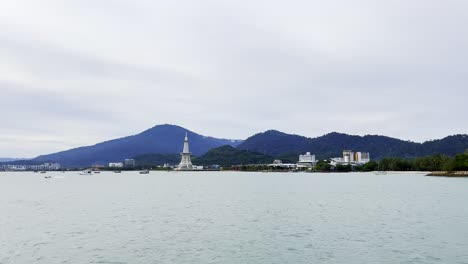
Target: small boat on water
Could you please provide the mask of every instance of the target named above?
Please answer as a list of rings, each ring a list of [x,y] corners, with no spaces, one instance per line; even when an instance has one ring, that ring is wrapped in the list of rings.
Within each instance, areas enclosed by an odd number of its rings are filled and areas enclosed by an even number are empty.
[[[116,171],[113,172],[115,173],[121,173],[121,171],[120,170],[116,170]]]
[[[139,174],[149,174],[149,170],[147,169],[140,171]]]
[[[89,175],[93,172],[90,170],[85,170],[79,173],[81,175]]]
[[[53,177],[49,175],[48,175],[43,177],[47,179],[49,179]]]
[[[40,171],[41,175],[42,174],[46,173],[46,171]]]
[[[99,171],[93,171],[93,173],[98,174],[102,173]]]

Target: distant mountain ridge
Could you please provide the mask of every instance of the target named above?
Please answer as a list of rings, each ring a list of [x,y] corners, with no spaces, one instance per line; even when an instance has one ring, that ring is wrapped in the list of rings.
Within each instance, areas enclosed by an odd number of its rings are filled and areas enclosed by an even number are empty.
[[[99,143],[95,145],[76,148],[51,154],[38,156],[33,160],[52,160],[60,163],[65,166],[88,166],[94,164],[100,164],[107,165],[108,162],[121,161],[126,158],[131,158],[138,155],[150,153],[167,154],[171,154],[178,153],[182,151],[184,137],[187,131],[190,142],[190,149],[193,154],[197,156],[201,155],[214,148],[225,145],[236,146],[243,141],[239,140],[222,139],[204,136],[198,134],[179,126],[164,124],[166,125],[158,125],[154,127],[135,135],[116,139]]]
[[[368,135],[362,136],[350,135],[334,132],[315,138],[308,138],[303,136],[287,134],[276,130],[268,130],[268,131],[254,135],[237,146],[238,149],[254,151],[269,155],[276,156],[296,154],[307,152],[311,152],[317,155],[321,158],[327,158],[337,156],[341,156],[344,149],[350,149],[356,151],[370,152],[372,159],[379,159],[385,157],[394,157],[411,158],[435,154],[443,154],[452,156],[458,153],[462,153],[466,149],[468,149],[468,135],[455,135],[446,137],[442,139],[429,141],[422,143],[417,143],[379,135]]]
[[[227,164],[229,157],[241,158],[247,162],[250,157],[253,162],[261,158],[250,154],[259,153],[269,157],[279,158],[287,162],[295,162],[300,153],[310,152],[317,155],[319,159],[341,156],[344,149],[350,149],[356,151],[370,152],[371,159],[380,159],[386,157],[414,158],[414,157],[438,154],[453,156],[468,149],[468,135],[455,135],[422,143],[417,143],[379,135],[371,135],[359,136],[333,132],[316,138],[312,138],[284,133],[276,130],[269,130],[252,136],[244,140],[235,140],[214,138],[200,135],[179,126],[165,124],[156,126],[138,134],[99,143],[95,145],[82,147],[40,156],[32,160],[36,162],[45,161],[53,161],[61,163],[64,167],[81,167],[96,164],[106,165],[108,162],[121,161],[126,158],[140,156],[141,162],[174,162],[177,156],[171,155],[181,153],[185,132],[188,132],[192,155],[200,157],[212,149],[227,145],[246,152],[236,152],[229,148],[222,148],[204,157],[204,162],[215,161],[214,156],[219,155],[221,160]]]

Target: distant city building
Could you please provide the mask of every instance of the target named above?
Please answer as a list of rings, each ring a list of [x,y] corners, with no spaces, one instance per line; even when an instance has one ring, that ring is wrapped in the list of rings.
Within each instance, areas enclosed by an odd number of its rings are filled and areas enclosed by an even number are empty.
[[[354,162],[354,152],[353,152],[350,150],[343,150],[343,159],[345,163],[350,163]]]
[[[330,165],[334,166],[339,165],[359,165],[364,164],[370,161],[370,156],[369,152],[354,152],[350,150],[343,150],[343,157],[339,157],[333,158],[330,159]]]
[[[122,168],[124,167],[124,163],[120,162],[111,162],[113,163],[109,163],[109,168]]]
[[[309,152],[305,152],[307,153],[303,155],[299,155],[299,160],[296,164],[298,168],[303,167],[305,167],[310,168],[315,166],[316,164],[316,160],[315,155],[311,155],[311,153]]]
[[[0,168],[1,170],[10,171],[25,171],[32,170],[37,171],[42,170],[46,171],[59,170],[61,169],[61,165],[58,163],[50,162],[49,162],[41,164],[25,165],[19,164],[21,165],[1,165]]]
[[[274,160],[273,163],[275,165],[281,165],[282,164],[282,160],[276,159],[278,160]]]
[[[354,159],[356,163],[362,164],[366,163],[370,161],[370,156],[369,152],[356,152],[355,155],[355,159]]]
[[[124,166],[127,167],[135,167],[135,160],[133,159],[125,159],[124,162]]]

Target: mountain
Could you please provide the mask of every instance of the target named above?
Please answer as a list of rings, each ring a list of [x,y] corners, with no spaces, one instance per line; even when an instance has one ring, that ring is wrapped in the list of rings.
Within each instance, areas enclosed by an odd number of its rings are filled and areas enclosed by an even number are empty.
[[[167,154],[178,154],[182,150],[185,132],[189,132],[190,148],[194,156],[204,156],[199,158],[201,165],[209,165],[216,163],[223,165],[230,163],[239,164],[246,162],[253,163],[259,160],[267,160],[272,161],[272,157],[279,158],[286,162],[295,162],[300,153],[310,152],[317,155],[319,159],[341,156],[344,149],[349,149],[356,151],[370,152],[371,158],[378,160],[385,157],[391,157],[410,158],[435,154],[443,154],[452,156],[458,153],[463,153],[468,147],[468,135],[454,135],[441,139],[418,143],[377,135],[356,136],[333,132],[319,137],[313,138],[288,134],[273,129],[250,137],[244,141],[238,140],[221,139],[203,136],[178,126],[167,125],[159,125],[135,135],[107,141],[91,146],[82,147],[46,155],[42,155],[32,160],[33,162],[44,161],[53,161],[61,163],[64,167],[72,167],[89,166],[93,164],[105,164],[146,154],[137,158],[142,162],[170,163],[177,161],[176,156]],[[214,149],[226,145],[232,146],[229,148],[225,147],[218,149]],[[206,153],[213,148],[213,152]]]
[[[221,139],[203,136],[178,126],[165,124],[166,125],[158,125],[136,135],[125,137],[99,143],[95,145],[76,148],[51,154],[38,156],[34,160],[52,160],[68,167],[81,166],[88,166],[94,164],[106,164],[109,162],[121,161],[126,158],[130,158],[142,154],[150,153],[163,154],[171,154],[178,153],[182,151],[185,134],[187,131],[190,142],[190,149],[194,156],[202,155],[209,150],[220,146],[227,145],[237,146],[242,141],[238,140]]]
[[[207,166],[215,164],[222,166],[226,166],[246,164],[265,164],[272,163],[274,159],[272,156],[250,151],[237,149],[229,145],[221,146],[222,147],[215,148],[209,151],[205,154],[199,157],[193,159],[193,163],[197,165],[203,165]]]
[[[306,152],[311,152],[315,154],[320,158],[336,157],[341,156],[344,149],[350,149],[356,151],[370,152],[371,158],[376,160],[386,157],[392,157],[411,158],[421,156],[436,154],[444,154],[453,156],[457,153],[461,153],[468,148],[468,135],[456,135],[437,140],[429,141],[422,143],[411,142],[384,136],[374,135],[357,136],[333,132],[317,138],[309,138],[297,135],[286,134],[275,130],[270,130],[265,132],[257,134],[247,139],[236,147],[239,149],[254,151],[277,157],[283,156],[288,157]]]

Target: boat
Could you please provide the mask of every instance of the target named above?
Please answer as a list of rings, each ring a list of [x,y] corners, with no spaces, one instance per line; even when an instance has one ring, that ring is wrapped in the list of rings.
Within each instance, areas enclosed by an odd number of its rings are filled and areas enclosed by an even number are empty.
[[[115,173],[121,173],[121,171],[120,170],[116,170],[116,171],[113,172]]]
[[[139,174],[149,174],[149,170],[147,169],[140,171]]]
[[[90,170],[84,170],[78,174],[82,175],[89,175],[93,172]]]
[[[102,173],[99,171],[93,171],[93,173],[98,174]]]
[[[46,171],[40,171],[41,175],[42,174],[46,173]]]
[[[47,179],[51,178],[53,177],[49,175],[43,177]]]

